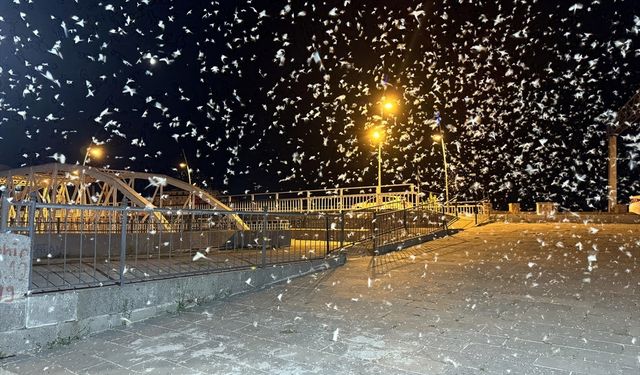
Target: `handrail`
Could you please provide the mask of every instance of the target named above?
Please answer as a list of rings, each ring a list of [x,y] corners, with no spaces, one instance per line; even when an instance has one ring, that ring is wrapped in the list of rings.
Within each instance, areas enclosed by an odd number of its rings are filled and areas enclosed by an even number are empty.
[[[298,196],[302,196],[303,193],[323,192],[330,193],[324,196],[331,196],[338,195],[340,190],[344,191],[355,190],[364,190],[369,189],[374,190],[378,187],[375,185],[370,186],[364,186],[344,187],[328,189],[314,189],[295,191],[287,191],[265,192],[258,193],[240,194],[234,194],[220,195],[216,196],[220,199],[227,198],[241,197],[260,196],[267,196],[276,194],[280,195],[289,194],[295,194]],[[389,184],[387,185],[382,185],[382,189],[388,188],[401,187],[413,187],[417,191],[417,186],[413,184]]]

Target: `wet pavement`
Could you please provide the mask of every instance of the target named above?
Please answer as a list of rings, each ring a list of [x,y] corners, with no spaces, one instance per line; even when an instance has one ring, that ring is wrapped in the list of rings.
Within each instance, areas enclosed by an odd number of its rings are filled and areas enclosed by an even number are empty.
[[[498,223],[467,229],[456,234],[384,256],[351,258],[345,266],[265,289],[173,313],[78,340],[61,340],[40,353],[2,359],[0,374],[262,374],[640,374],[640,225],[555,223],[543,224],[514,224]]]

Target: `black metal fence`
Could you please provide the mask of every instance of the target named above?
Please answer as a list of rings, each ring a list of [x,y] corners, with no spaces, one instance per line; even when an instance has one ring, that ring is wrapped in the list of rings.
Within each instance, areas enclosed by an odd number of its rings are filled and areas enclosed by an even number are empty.
[[[375,254],[386,251],[394,244],[442,230],[453,217],[419,207],[390,211],[365,210],[336,213],[314,213],[254,212],[172,209],[148,209],[123,206],[98,206],[49,204],[32,201],[11,202],[2,200],[0,231],[27,235],[31,238],[32,256],[29,285],[32,293],[111,285],[245,268],[262,267],[283,263],[324,258],[337,251],[357,246],[368,249],[368,253]]]
[[[454,216],[432,211],[424,206],[417,206],[404,209],[382,212],[374,212],[373,222],[374,234],[372,247],[374,254],[380,254],[399,249],[406,244],[413,244],[412,239],[421,240],[425,240],[435,233],[443,231],[447,231],[449,226],[458,219]]]

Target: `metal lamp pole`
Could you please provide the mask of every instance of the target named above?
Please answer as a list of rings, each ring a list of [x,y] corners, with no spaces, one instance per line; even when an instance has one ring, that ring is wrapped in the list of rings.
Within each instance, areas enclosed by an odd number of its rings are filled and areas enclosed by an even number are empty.
[[[443,161],[444,172],[445,182],[445,205],[448,205],[449,201],[448,176],[448,169],[446,157],[446,150],[444,138],[444,133],[441,127],[441,117],[439,112],[435,112],[435,120],[438,126],[439,134],[432,136],[432,139],[436,141],[440,141],[442,149]]]
[[[378,142],[378,183],[376,189],[376,205],[380,206],[383,202],[382,195],[382,143],[384,140],[384,135],[385,127],[384,129],[385,119],[384,121],[385,109],[392,113],[394,109],[394,101],[390,100],[383,96],[380,102],[381,123],[381,127],[372,133],[372,138]]]
[[[89,146],[87,146],[85,154],[82,165],[82,168],[79,185],[80,194],[78,194],[79,204],[86,204],[85,193],[86,189],[85,176],[85,167],[89,161],[89,157],[92,153],[95,158],[99,158],[103,155],[103,150],[99,147],[93,148],[94,143],[92,141]]]
[[[182,151],[184,159],[184,163],[180,163],[180,167],[185,168],[187,172],[188,182],[190,186],[192,186],[191,171],[191,170],[185,153],[183,149]],[[191,191],[189,193],[189,209],[193,209],[194,204],[193,199],[193,195]]]
[[[377,205],[383,204],[382,203],[381,191],[382,185],[382,158],[381,154],[382,144],[382,139],[380,139],[378,143],[378,176],[377,195],[376,193],[377,199]]]
[[[448,175],[448,169],[446,157],[446,151],[444,139],[442,133],[440,137],[441,141],[443,160],[444,171],[445,181],[445,203],[447,206],[449,202]]]

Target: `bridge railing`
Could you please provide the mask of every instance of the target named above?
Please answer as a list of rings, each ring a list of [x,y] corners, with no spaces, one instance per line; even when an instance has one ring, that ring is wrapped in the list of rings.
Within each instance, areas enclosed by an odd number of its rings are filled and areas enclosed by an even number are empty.
[[[376,186],[370,186],[346,188],[267,193],[221,196],[217,197],[221,202],[238,211],[261,211],[265,209],[274,212],[338,212],[375,206],[382,202],[387,203],[396,201],[405,203],[414,206],[421,203],[421,194],[416,186],[412,184],[399,184],[395,185],[383,185],[379,195],[376,191]]]

